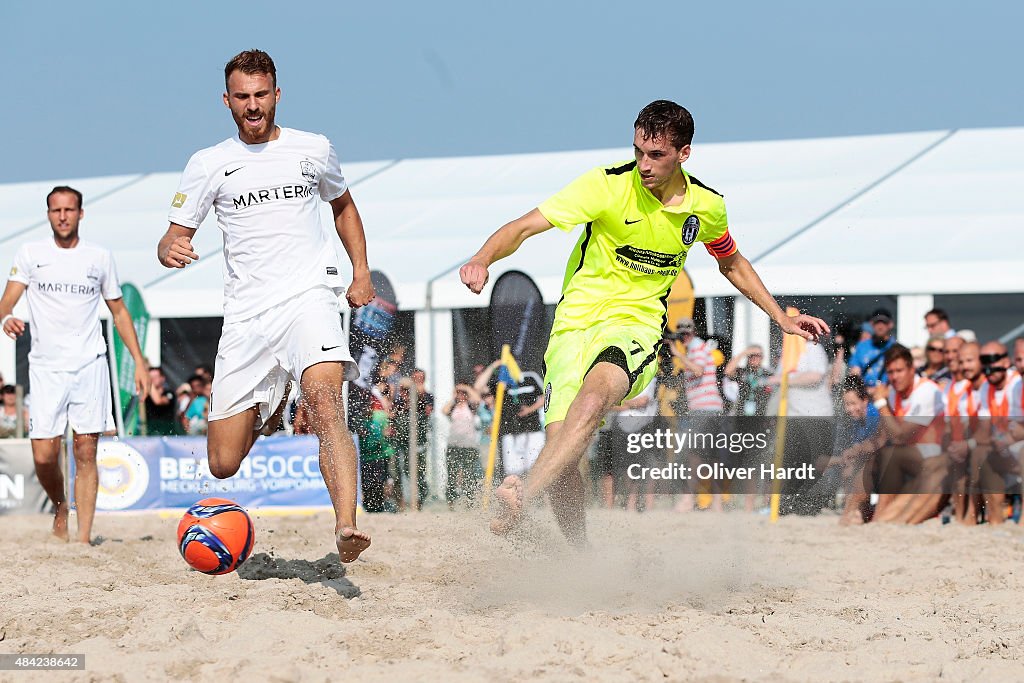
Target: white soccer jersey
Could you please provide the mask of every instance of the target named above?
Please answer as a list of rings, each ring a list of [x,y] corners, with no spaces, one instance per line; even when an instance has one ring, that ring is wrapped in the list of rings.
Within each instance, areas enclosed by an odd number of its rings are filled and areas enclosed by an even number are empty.
[[[36,367],[70,371],[76,371],[107,351],[99,322],[101,300],[119,299],[122,295],[111,251],[82,240],[72,249],[59,248],[52,238],[21,245],[8,279],[25,284],[31,336],[30,364]]]
[[[987,381],[981,387],[977,392],[979,408],[977,413],[979,417],[1005,417],[1009,415],[1012,403],[1012,397],[1015,390],[1020,392],[1019,379],[1005,382],[1002,389],[997,389]]]
[[[1011,382],[1009,382],[1006,390],[1008,397],[1008,416],[1014,418],[1019,418],[1024,417],[1024,379],[1019,375]]]
[[[332,201],[348,189],[331,142],[324,136],[281,127],[280,138],[263,144],[247,145],[236,136],[194,154],[186,166],[169,215],[170,222],[189,228],[198,228],[213,206],[223,235],[225,265],[224,322],[244,320],[316,286],[341,287],[338,258],[332,242],[337,239],[333,226],[322,225],[319,201]]]
[[[908,397],[898,395],[894,388],[890,387],[888,400],[893,412],[896,416],[905,418],[907,421],[925,425],[930,424],[935,417],[944,417],[945,411],[942,391],[935,382],[921,377],[916,377]]]

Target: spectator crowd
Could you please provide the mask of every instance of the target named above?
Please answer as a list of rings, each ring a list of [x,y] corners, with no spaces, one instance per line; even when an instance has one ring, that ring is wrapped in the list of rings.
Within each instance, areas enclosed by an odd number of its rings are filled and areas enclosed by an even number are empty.
[[[763,481],[657,482],[628,475],[632,464],[650,468],[677,461],[692,467],[700,463],[771,462],[775,456],[778,416],[786,414],[786,430],[779,449],[784,464],[813,463],[818,473],[813,482],[783,486],[784,512],[815,513],[826,507],[836,508],[844,525],[879,521],[918,523],[937,516],[967,524],[1021,519],[1021,452],[1024,447],[1024,338],[1009,347],[997,340],[979,340],[970,330],[954,330],[948,315],[937,307],[923,317],[929,340],[923,347],[908,348],[897,342],[892,312],[880,307],[858,328],[855,340],[837,334],[830,340],[800,345],[798,358],[786,368],[757,344],[726,358],[714,339],[702,339],[692,318],[679,319],[662,341],[657,377],[644,392],[611,411],[592,445],[588,465],[597,503],[641,512],[656,505],[655,493],[672,493],[672,507],[680,512],[734,508],[766,512],[770,492]],[[359,443],[363,505],[367,512],[400,512],[410,504],[418,508],[428,499],[427,475],[435,427],[444,434],[444,496],[449,509],[477,503],[488,464],[502,360],[478,365],[436,404],[423,370],[410,366],[404,346],[398,345],[383,357],[364,382],[349,384],[349,424]],[[518,381],[505,384],[491,481],[497,483],[507,474],[527,475],[543,446],[544,379],[529,368]],[[203,435],[207,430],[213,367],[201,363],[186,381],[174,389],[160,366],[150,368],[151,388],[144,402],[144,428],[147,435]],[[773,433],[769,447],[734,454],[712,446],[637,455],[626,447],[631,434],[665,428],[702,432],[736,428]],[[1,380],[0,437],[17,436],[19,425],[18,391]],[[297,390],[291,391],[282,428],[286,433],[311,433]],[[30,400],[25,398],[20,427],[28,424]]]

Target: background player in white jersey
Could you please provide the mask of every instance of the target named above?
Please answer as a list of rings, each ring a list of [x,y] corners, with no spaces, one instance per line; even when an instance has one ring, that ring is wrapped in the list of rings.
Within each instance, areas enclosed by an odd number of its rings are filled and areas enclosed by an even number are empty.
[[[268,54],[255,49],[238,54],[225,67],[226,92],[223,97],[238,128],[238,135],[192,155],[172,203],[169,228],[157,247],[159,260],[165,267],[182,268],[198,258],[190,239],[213,206],[223,235],[225,261],[224,324],[218,350],[209,421],[208,454],[211,473],[220,479],[234,475],[260,432],[279,419],[288,376],[298,380],[313,430],[320,439],[320,467],[336,512],[336,539],[341,561],[352,562],[370,543],[370,536],[356,529],[356,453],[345,422],[341,383],[359,376],[343,335],[337,293],[342,287],[334,241],[339,236],[352,263],[353,277],[347,292],[348,305],[358,308],[376,296],[370,280],[362,223],[330,142],[323,136],[276,126],[275,112],[280,96],[274,63]],[[320,200],[331,203],[335,224],[330,231],[320,220]]]
[[[55,507],[53,534],[68,541],[68,507],[64,491],[64,479],[58,460],[60,441],[70,421],[73,432],[73,449],[76,466],[75,491],[79,542],[90,542],[98,488],[96,453],[99,434],[112,425],[111,390],[105,343],[99,324],[99,305],[102,297],[110,310],[115,327],[135,361],[135,386],[142,397],[149,389],[148,366],[140,350],[132,320],[124,304],[111,251],[79,239],[79,224],[84,214],[81,193],[70,187],[58,186],[47,197],[47,214],[53,238],[25,244],[18,250],[0,306],[3,332],[13,339],[25,332],[25,322],[13,316],[13,308],[26,290],[31,328],[31,350],[29,356],[30,388],[32,399],[29,430],[37,477]]]
[[[935,515],[942,499],[941,488],[948,471],[948,459],[942,452],[944,406],[941,390],[934,381],[916,375],[910,350],[898,344],[888,348],[883,357],[884,369],[890,384],[876,384],[872,389],[875,407],[879,410],[881,426],[889,436],[891,446],[884,449],[880,466],[881,476],[879,500],[873,519],[879,522],[919,523]]]

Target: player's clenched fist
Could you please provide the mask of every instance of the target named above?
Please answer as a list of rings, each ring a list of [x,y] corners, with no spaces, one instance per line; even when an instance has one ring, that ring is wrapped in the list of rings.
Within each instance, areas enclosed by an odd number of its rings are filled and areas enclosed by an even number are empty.
[[[354,309],[365,305],[371,302],[375,298],[376,293],[369,275],[354,276],[352,282],[347,290],[346,296],[349,306]]]
[[[199,259],[198,254],[193,251],[190,237],[184,236],[178,236],[173,239],[160,254],[160,261],[165,267],[174,268],[182,268],[190,263]]]
[[[479,294],[488,281],[489,275],[487,267],[477,262],[471,261],[460,268],[460,273],[461,281],[474,293]]]

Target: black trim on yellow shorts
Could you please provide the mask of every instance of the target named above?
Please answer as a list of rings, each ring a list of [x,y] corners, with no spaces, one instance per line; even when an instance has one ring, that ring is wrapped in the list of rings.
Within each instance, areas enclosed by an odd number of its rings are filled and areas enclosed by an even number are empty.
[[[638,366],[635,371],[630,371],[625,353],[620,347],[611,346],[604,349],[596,358],[584,375],[584,380],[591,370],[600,362],[607,362],[621,368],[626,373],[629,380],[630,392],[633,386],[644,370],[655,358],[658,355],[656,350],[647,356]]]

